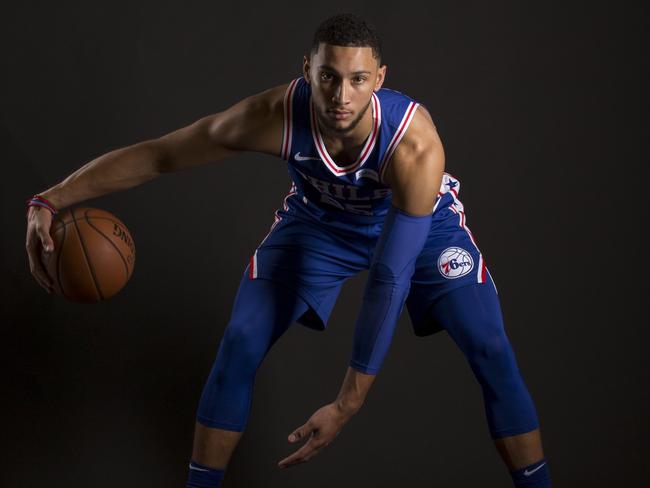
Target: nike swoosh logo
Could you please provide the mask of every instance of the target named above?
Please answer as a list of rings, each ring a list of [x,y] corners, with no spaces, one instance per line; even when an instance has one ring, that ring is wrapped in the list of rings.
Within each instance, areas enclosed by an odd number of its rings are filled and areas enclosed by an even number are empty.
[[[361,169],[355,173],[355,179],[358,180],[361,178],[370,178],[378,182],[379,182],[379,178],[378,173],[373,170],[367,169]]]
[[[320,157],[304,156],[300,156],[300,152],[299,152],[295,154],[294,157],[296,161],[314,160],[318,160],[322,159]]]
[[[546,464],[546,462],[543,463],[534,469],[530,471],[526,470],[524,472],[524,476],[530,476]]]
[[[204,469],[193,466],[192,466],[191,462],[189,465],[189,469],[201,471],[205,472],[209,471],[208,469]]]

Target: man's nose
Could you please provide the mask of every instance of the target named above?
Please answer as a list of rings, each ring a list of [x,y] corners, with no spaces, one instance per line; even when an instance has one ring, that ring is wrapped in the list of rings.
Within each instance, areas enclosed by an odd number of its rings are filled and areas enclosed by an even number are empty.
[[[333,96],[332,101],[340,105],[345,105],[350,101],[347,99],[348,89],[345,81],[341,81],[336,88]]]

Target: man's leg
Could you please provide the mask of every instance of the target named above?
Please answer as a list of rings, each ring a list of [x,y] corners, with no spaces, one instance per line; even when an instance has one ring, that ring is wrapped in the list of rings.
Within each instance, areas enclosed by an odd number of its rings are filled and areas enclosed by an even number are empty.
[[[516,364],[515,356],[504,329],[499,300],[492,282],[489,277],[486,283],[470,285],[452,290],[435,302],[431,309],[434,319],[442,325],[465,355],[474,374],[482,388],[486,415],[490,432],[497,449],[515,480],[516,486],[550,486],[547,470],[541,470],[545,462],[536,410]],[[523,476],[524,484],[520,484],[515,477],[519,475]]]
[[[513,471],[530,465],[544,458],[541,439],[540,429],[538,428],[531,432],[494,439],[496,448],[510,471]]]
[[[213,366],[202,393],[197,412],[192,459],[197,465],[191,468],[191,474],[201,475],[200,471],[205,468],[224,470],[241,436],[248,419],[255,375],[258,368],[269,349],[286,330],[295,321],[308,310],[308,305],[293,291],[283,285],[264,279],[251,280],[245,272],[235,300],[230,321],[225,331]],[[189,486],[204,486],[198,484]]]

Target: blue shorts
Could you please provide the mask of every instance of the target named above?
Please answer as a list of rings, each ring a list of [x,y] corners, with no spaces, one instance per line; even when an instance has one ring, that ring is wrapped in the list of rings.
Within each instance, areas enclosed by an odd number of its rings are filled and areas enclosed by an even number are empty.
[[[326,210],[291,191],[285,199],[283,208],[276,212],[276,220],[252,257],[246,271],[250,279],[266,279],[280,283],[294,290],[310,306],[310,310],[297,321],[303,325],[320,330],[325,329],[331,311],[345,280],[370,267],[375,246],[382,229],[383,218],[359,216],[335,210]],[[453,289],[476,283],[486,283],[489,279],[485,262],[470,231],[465,224],[465,215],[462,203],[451,192],[440,195],[433,213],[428,238],[417,261],[406,303],[415,334],[422,337],[443,330],[427,312],[436,300]]]

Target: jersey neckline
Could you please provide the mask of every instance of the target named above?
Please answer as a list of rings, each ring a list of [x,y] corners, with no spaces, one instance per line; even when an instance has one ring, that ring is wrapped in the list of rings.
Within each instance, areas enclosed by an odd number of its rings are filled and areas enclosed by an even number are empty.
[[[369,136],[359,154],[356,161],[346,166],[339,166],[329,154],[323,140],[319,125],[318,125],[311,95],[309,99],[311,130],[315,145],[319,155],[327,167],[334,175],[338,176],[355,171],[365,163],[374,149],[378,136],[381,123],[381,106],[378,98],[373,91],[371,101],[373,124]]]

